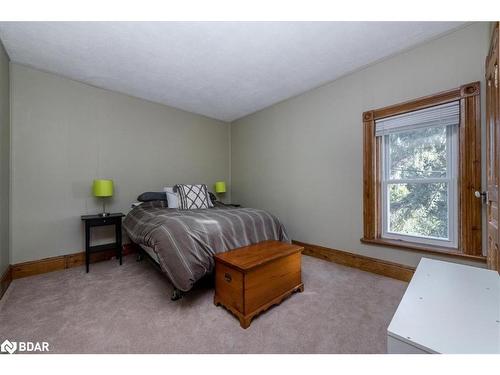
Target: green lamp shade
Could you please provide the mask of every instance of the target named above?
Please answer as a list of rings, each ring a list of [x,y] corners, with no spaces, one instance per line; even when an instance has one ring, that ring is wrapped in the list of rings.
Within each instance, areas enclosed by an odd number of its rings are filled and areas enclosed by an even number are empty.
[[[225,193],[226,191],[226,185],[224,181],[219,181],[215,183],[215,192],[218,193]]]
[[[96,197],[109,197],[113,196],[113,181],[108,179],[98,179],[93,181],[93,195]]]

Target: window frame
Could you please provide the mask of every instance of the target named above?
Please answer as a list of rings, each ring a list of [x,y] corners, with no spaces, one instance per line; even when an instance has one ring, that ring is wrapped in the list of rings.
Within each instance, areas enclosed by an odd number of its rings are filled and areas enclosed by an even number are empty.
[[[482,253],[482,207],[481,200],[475,197],[474,192],[481,189],[481,131],[480,82],[473,82],[454,89],[391,106],[369,111],[363,113],[363,233],[362,243],[370,244],[465,257],[483,261],[485,258]],[[456,234],[453,243],[448,246],[432,241],[416,241],[408,235],[404,238],[400,237],[384,236],[382,184],[382,153],[384,149],[382,142],[382,137],[375,137],[375,121],[381,119],[443,104],[458,101],[460,105],[460,123],[456,131],[458,149],[455,150],[457,157],[456,212],[453,214],[457,217]]]
[[[401,179],[391,179],[388,166],[391,160],[388,142],[390,134],[383,135],[381,142],[381,196],[382,220],[381,239],[399,240],[421,244],[457,248],[458,206],[457,192],[458,190],[457,184],[458,142],[457,130],[458,126],[446,126],[447,177]],[[388,224],[389,220],[390,203],[388,197],[388,186],[392,184],[402,184],[404,183],[446,183],[448,187],[447,201],[448,209],[448,239],[441,239],[430,237],[411,235],[394,232],[390,232]]]

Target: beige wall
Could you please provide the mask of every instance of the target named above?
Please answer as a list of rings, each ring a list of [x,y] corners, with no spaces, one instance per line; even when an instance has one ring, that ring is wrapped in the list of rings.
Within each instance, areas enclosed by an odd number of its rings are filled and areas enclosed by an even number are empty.
[[[363,245],[359,241],[362,234],[362,131],[361,116],[364,111],[394,104],[455,87],[473,81],[481,81],[484,99],[484,64],[489,42],[489,23],[479,23],[465,28],[311,91],[234,122],[231,127],[232,171],[232,190],[233,202],[268,209],[281,218],[294,239],[306,242],[349,251],[369,256],[415,266],[421,257],[420,253]]]
[[[215,180],[225,179],[232,184],[233,202],[268,209],[282,219],[294,239],[349,251],[415,266],[421,255],[417,253],[363,245],[359,242],[362,232],[362,140],[361,112],[455,87],[464,83],[484,79],[484,60],[488,45],[489,24],[475,24],[321,87],[235,122],[231,125],[171,108],[79,83],[68,79],[11,63],[11,134],[9,134],[8,115],[3,106],[8,107],[8,58],[0,52],[0,97],[2,129],[2,173],[9,173],[9,139],[11,139],[11,264],[80,251],[84,248],[80,215],[99,212],[101,203],[90,195],[91,180],[95,178],[114,178],[116,185],[115,197],[109,202],[110,210],[127,212],[139,193],[148,190],[158,190],[165,185],[203,181],[211,186]],[[0,271],[8,250],[8,214],[3,209],[0,219],[2,224]],[[2,175],[2,208],[8,208],[9,181]],[[101,242],[107,235],[106,231],[95,238]]]
[[[128,212],[131,203],[143,191],[159,191],[164,186],[180,183],[205,182],[211,187],[217,179],[229,179],[229,124],[124,95],[96,88],[61,77],[18,65],[11,64],[12,129],[12,263],[20,262],[82,251],[84,244],[80,215],[100,212],[100,202],[91,196],[91,183],[94,178],[112,178],[115,182],[115,195],[109,203],[109,210]]]
[[[9,59],[0,41],[0,278],[9,264],[10,260],[9,243],[9,200],[10,178],[10,122],[9,77]]]

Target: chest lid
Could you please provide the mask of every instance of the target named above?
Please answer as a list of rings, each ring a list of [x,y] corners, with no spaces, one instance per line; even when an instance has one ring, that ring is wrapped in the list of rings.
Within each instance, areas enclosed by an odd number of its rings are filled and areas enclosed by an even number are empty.
[[[273,240],[268,240],[255,244],[235,249],[227,252],[216,254],[215,257],[216,261],[220,262],[238,270],[245,272],[274,260],[302,251],[303,247],[291,244]]]

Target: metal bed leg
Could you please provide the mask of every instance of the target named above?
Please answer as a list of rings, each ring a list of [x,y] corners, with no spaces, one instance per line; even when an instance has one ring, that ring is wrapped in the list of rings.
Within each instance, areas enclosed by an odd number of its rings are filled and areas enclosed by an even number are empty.
[[[174,288],[172,292],[171,299],[173,301],[175,301],[181,299],[183,295],[181,291],[176,288]]]

